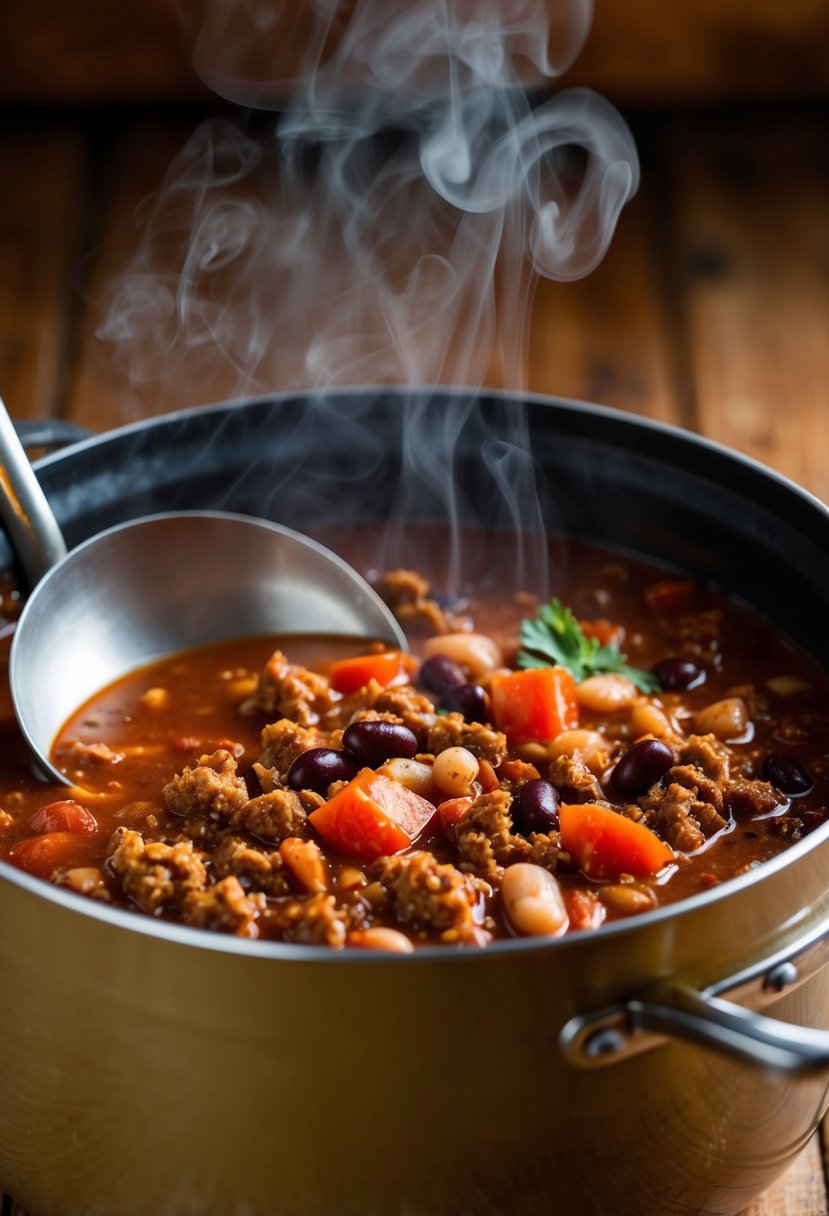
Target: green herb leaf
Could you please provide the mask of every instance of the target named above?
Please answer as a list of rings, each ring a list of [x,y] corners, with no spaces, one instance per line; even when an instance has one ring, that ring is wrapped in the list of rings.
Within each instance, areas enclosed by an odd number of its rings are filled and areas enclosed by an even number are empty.
[[[523,620],[519,629],[520,649],[517,656],[517,665],[522,668],[535,668],[549,666],[562,666],[570,670],[577,683],[594,674],[614,673],[625,676],[644,693],[659,691],[660,683],[650,672],[627,665],[626,657],[616,645],[601,645],[596,637],[587,637],[572,612],[556,598],[539,607],[536,617]]]

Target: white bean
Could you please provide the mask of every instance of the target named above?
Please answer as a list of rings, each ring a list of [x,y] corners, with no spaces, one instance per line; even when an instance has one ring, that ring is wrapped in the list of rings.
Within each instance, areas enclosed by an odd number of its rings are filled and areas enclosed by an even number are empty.
[[[504,660],[500,646],[491,638],[484,634],[457,632],[429,638],[425,643],[423,652],[426,659],[439,654],[445,655],[463,668],[472,680],[477,680],[485,674],[503,666]]]
[[[385,927],[374,927],[361,930],[355,930],[349,933],[347,939],[347,945],[366,949],[381,950],[399,953],[411,953],[414,949],[413,942],[402,933],[394,929]]]
[[[549,746],[548,750],[551,760],[563,755],[573,756],[578,754],[591,769],[595,764],[600,772],[607,758],[608,746],[606,738],[600,732],[580,729],[563,732],[556,737]]]
[[[472,784],[479,774],[479,760],[465,747],[456,746],[445,749],[435,757],[432,772],[435,784],[443,793],[456,797],[467,795],[472,789]]]
[[[400,757],[396,757],[386,762],[379,771],[407,788],[423,797],[429,798],[434,791],[435,787],[432,765],[421,761]]]
[[[576,687],[576,698],[581,706],[595,713],[615,713],[626,709],[633,705],[640,693],[628,678],[617,674],[607,673],[592,676],[580,682]]]
[[[652,702],[642,699],[633,708],[631,712],[631,725],[635,737],[650,735],[659,739],[671,734],[675,733],[669,720],[664,710]]]
[[[566,930],[569,920],[560,886],[553,874],[538,865],[523,862],[513,864],[506,869],[501,884],[501,892],[505,914],[512,928],[518,933],[529,936],[558,936]]]
[[[698,711],[694,716],[694,723],[696,731],[701,734],[712,734],[721,741],[737,741],[745,735],[748,727],[748,711],[744,700],[739,697],[731,697],[715,702]]]

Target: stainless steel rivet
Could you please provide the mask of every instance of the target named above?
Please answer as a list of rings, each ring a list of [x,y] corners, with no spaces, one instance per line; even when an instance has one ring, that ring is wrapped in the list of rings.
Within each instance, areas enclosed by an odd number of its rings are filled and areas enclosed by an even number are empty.
[[[763,986],[765,990],[780,992],[797,981],[798,977],[798,968],[792,961],[787,961],[776,966],[766,975]]]
[[[610,1026],[605,1026],[591,1033],[584,1043],[584,1053],[588,1058],[593,1059],[619,1053],[625,1045],[625,1037],[621,1032]]]

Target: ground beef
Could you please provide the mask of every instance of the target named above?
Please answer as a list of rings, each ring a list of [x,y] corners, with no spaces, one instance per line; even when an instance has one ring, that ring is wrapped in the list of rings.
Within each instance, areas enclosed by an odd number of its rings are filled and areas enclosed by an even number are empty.
[[[559,792],[564,803],[607,803],[598,779],[585,764],[581,755],[561,755],[551,762],[548,772],[549,779]]]
[[[179,841],[171,845],[156,841],[145,842],[140,833],[121,826],[113,835],[108,851],[108,868],[118,881],[124,893],[148,914],[172,910],[180,906],[185,897],[192,892],[204,890],[207,879],[205,866],[190,841]]]
[[[729,750],[713,736],[714,735],[691,735],[688,739],[677,746],[678,760],[681,765],[692,765],[698,768],[709,778],[723,788],[729,777]]]
[[[212,875],[219,880],[231,876],[235,877],[245,891],[259,891],[269,896],[281,896],[289,894],[292,890],[279,851],[268,851],[251,845],[236,835],[228,835],[218,845],[210,860]]]
[[[483,896],[491,892],[488,885],[462,873],[451,864],[441,864],[430,852],[418,851],[408,855],[383,858],[374,864],[371,873],[391,897],[398,919],[416,928],[433,929],[452,936],[455,941],[470,937],[478,919]]]
[[[313,747],[319,746],[321,741],[318,734],[286,718],[265,726],[261,735],[262,751],[258,759],[256,769],[272,770],[272,775],[276,782],[284,782],[284,777],[291,765],[298,756]]]
[[[383,689],[373,702],[373,709],[380,715],[392,715],[404,723],[417,737],[419,746],[425,751],[428,735],[436,720],[436,715],[433,704],[428,697],[416,690],[413,686],[404,684]]]
[[[232,821],[233,828],[247,831],[265,841],[276,844],[289,836],[304,834],[306,826],[306,814],[299,796],[294,790],[275,789],[248,801],[234,814]]]
[[[725,789],[725,804],[732,815],[741,818],[750,818],[760,815],[772,814],[788,800],[768,782],[741,779],[733,782]]]
[[[308,727],[317,723],[322,715],[329,711],[334,703],[335,697],[326,678],[299,665],[291,663],[281,651],[277,650],[270,658],[260,676],[259,686],[255,695],[246,705],[289,719],[303,727]]]
[[[531,846],[526,838],[512,832],[511,797],[507,791],[499,789],[475,798],[468,813],[450,832],[460,854],[460,870],[471,872],[489,880],[498,880],[505,866],[514,862],[530,860]]]
[[[116,764],[124,760],[124,753],[111,749],[106,743],[98,742],[89,744],[79,741],[75,741],[68,747],[60,750],[61,761],[66,764],[70,763],[82,768],[91,765]]]
[[[461,714],[451,713],[437,718],[429,731],[425,750],[436,755],[440,752],[454,746],[463,746],[480,760],[487,760],[496,770],[505,758],[507,753],[507,740],[504,734],[487,725],[466,721]]]
[[[671,782],[666,786],[654,785],[645,797],[639,799],[639,806],[644,813],[643,821],[674,849],[681,852],[691,852],[701,847],[707,838],[726,826],[727,822],[710,803],[700,800],[694,790],[676,782]]]
[[[181,921],[193,927],[247,937],[257,937],[256,918],[264,908],[263,896],[248,897],[236,877],[229,876],[204,891],[192,891],[184,897],[181,909]]]
[[[268,910],[269,922],[284,940],[311,945],[323,945],[335,948],[344,947],[349,926],[348,914],[343,908],[337,908],[333,895],[320,893],[304,899],[292,899],[283,901]]]
[[[528,860],[552,872],[558,869],[563,856],[559,841],[559,833],[552,830],[549,834],[533,833],[529,836],[531,851]]]
[[[663,779],[665,785],[675,783],[693,792],[699,801],[709,803],[720,815],[724,808],[723,792],[718,784],[693,765],[674,765],[668,770]]]
[[[455,624],[435,600],[429,597],[430,583],[416,571],[398,568],[384,573],[376,582],[376,590],[401,623],[421,628],[433,634],[448,633]]]
[[[237,775],[237,761],[231,753],[223,748],[210,755],[201,757],[197,766],[185,770],[164,787],[162,795],[167,808],[173,813],[187,817],[200,816],[212,820],[229,820],[249,798],[245,781]]]

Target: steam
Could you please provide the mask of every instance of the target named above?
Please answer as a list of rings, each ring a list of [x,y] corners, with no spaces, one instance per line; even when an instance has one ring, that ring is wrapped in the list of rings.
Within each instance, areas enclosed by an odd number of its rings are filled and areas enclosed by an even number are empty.
[[[613,107],[591,91],[569,89],[536,103],[537,95],[574,60],[590,28],[590,0],[303,0],[209,0],[195,36],[195,63],[216,93],[251,112],[240,125],[220,118],[202,124],[179,154],[144,212],[141,237],[123,273],[112,282],[99,334],[119,361],[142,413],[160,385],[175,385],[180,405],[284,389],[327,390],[337,386],[381,384],[526,387],[529,318],[537,276],[567,280],[587,274],[604,255],[622,207],[638,186],[638,162],[630,131]],[[413,392],[407,448],[408,483],[401,489],[401,507],[424,479],[441,490],[450,521],[458,516],[453,474],[454,443],[474,408],[457,406],[439,436],[423,435],[422,394]],[[482,458],[516,527],[539,517],[532,463],[520,421],[501,434],[481,437]]]

